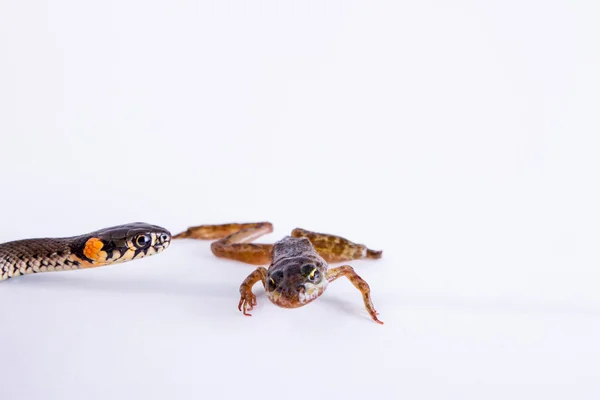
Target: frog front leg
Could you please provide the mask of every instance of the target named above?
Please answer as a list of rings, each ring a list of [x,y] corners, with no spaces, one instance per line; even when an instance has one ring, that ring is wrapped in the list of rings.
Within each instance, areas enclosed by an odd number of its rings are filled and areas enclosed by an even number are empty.
[[[263,267],[259,267],[244,280],[239,289],[241,297],[240,301],[238,305],[238,309],[243,312],[243,314],[247,316],[252,316],[247,312],[252,310],[255,305],[257,304],[256,297],[252,291],[252,288],[257,282],[262,281],[264,287],[266,285],[267,269]]]
[[[327,271],[326,276],[329,283],[343,276],[347,277],[350,282],[361,292],[365,307],[374,321],[378,323],[383,324],[377,317],[378,314],[373,305],[371,298],[369,285],[357,274],[351,266],[345,265],[337,268],[333,268]]]

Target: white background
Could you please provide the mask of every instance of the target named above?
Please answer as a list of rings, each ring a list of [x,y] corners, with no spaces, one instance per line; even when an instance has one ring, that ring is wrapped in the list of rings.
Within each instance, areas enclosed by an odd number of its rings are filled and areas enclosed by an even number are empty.
[[[592,1],[350,1],[254,2],[4,0],[0,2],[0,241],[43,236],[68,236],[137,220],[165,226],[174,233],[194,224],[269,220],[276,230],[261,241],[274,241],[297,227],[340,234],[384,251],[383,260],[352,263],[369,284],[384,327],[370,321],[358,293],[347,281],[339,280],[317,302],[295,311],[275,307],[257,284],[258,304],[251,319],[237,312],[238,286],[254,267],[212,257],[208,242],[176,242],[162,255],[114,267],[23,277],[0,283],[0,399],[264,398],[277,399],[597,399],[600,395],[600,222],[598,110],[600,86],[599,13]]]

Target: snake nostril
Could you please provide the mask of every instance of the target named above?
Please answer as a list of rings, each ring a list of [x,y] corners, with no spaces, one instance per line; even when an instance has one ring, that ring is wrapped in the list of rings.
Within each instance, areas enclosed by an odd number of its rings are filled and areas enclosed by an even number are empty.
[[[160,240],[163,242],[167,242],[169,238],[170,237],[166,234],[164,233],[160,235]]]
[[[306,290],[305,286],[303,284],[299,284],[301,285],[298,285],[296,289],[297,289],[297,292],[302,293],[304,293]]]

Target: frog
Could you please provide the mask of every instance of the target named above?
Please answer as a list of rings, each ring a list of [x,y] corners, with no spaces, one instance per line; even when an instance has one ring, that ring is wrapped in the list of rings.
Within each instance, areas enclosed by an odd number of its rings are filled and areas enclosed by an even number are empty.
[[[349,261],[361,259],[381,259],[382,250],[373,250],[362,244],[355,243],[341,236],[315,232],[299,228],[294,229],[291,234],[272,244],[251,242],[266,234],[273,232],[273,224],[269,222],[258,222],[254,223],[235,223],[193,226],[173,237],[174,240],[183,239],[214,240],[211,244],[211,251],[215,256],[260,266],[247,276],[239,288],[240,298],[237,309],[246,316],[253,316],[249,313],[257,304],[257,299],[251,288],[260,281],[265,289],[267,298],[275,305],[285,308],[298,308],[311,303],[324,293],[330,283],[345,276],[361,294],[366,309],[373,321],[383,325],[374,307],[368,283],[357,274],[352,266],[347,264],[338,267],[330,268],[329,263],[345,263]]]

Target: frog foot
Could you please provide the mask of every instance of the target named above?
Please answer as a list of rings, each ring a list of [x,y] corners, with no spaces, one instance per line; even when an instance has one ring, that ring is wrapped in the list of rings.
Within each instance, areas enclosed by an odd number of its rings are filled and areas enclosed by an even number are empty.
[[[255,305],[256,307],[257,303],[256,296],[251,292],[247,292],[242,294],[240,301],[238,305],[238,310],[242,312],[243,312],[243,314],[247,316],[251,316],[252,315],[247,312],[252,310]]]

